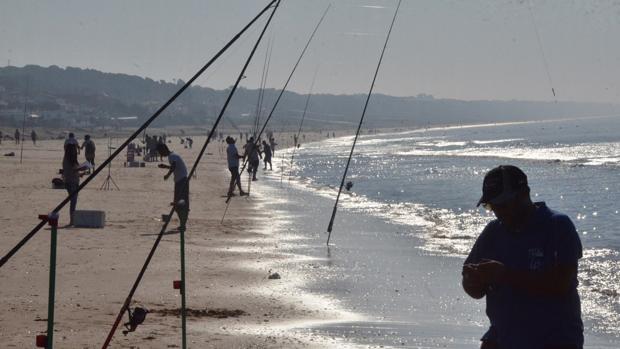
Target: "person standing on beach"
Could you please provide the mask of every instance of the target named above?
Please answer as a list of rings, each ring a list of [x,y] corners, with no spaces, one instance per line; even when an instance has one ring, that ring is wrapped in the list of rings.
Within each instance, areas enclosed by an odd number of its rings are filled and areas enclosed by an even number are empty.
[[[69,195],[71,195],[76,192],[79,186],[80,176],[82,175],[77,156],[78,152],[78,147],[76,143],[64,143],[64,155],[62,165],[62,174],[65,187]],[[74,213],[77,206],[78,194],[75,194],[70,201],[70,219],[69,226],[74,226]]]
[[[3,136],[3,134],[1,130],[0,131],[0,144],[2,144]]]
[[[268,169],[267,168],[267,164],[269,164],[270,170],[272,170],[272,165],[271,161],[272,155],[272,151],[270,145],[264,140],[262,141],[264,158],[263,157],[264,165],[264,170]]]
[[[20,139],[21,135],[19,131],[19,129],[16,129],[14,134],[15,142],[15,143],[19,145],[20,143]]]
[[[174,197],[173,204],[177,213],[180,223],[179,229],[185,229],[190,208],[189,193],[189,185],[187,168],[182,158],[177,154],[170,151],[166,144],[161,143],[157,143],[156,147],[157,151],[161,157],[167,156],[169,165],[163,164],[158,165],[159,168],[169,169],[168,173],[164,176],[164,180],[168,179],[174,173]]]
[[[37,136],[37,134],[34,129],[31,132],[31,139],[33,143],[34,146],[36,146]]]
[[[504,349],[582,349],[584,341],[577,273],[578,261],[582,256],[582,246],[577,232],[569,217],[548,208],[544,202],[531,202],[527,176],[518,168],[509,164],[491,169],[485,176],[483,183],[483,194],[478,203],[494,213],[497,218],[489,223],[478,237],[464,264],[462,271],[462,286],[468,295],[476,299],[486,297],[486,312],[492,325],[482,338],[481,349],[499,348]]]
[[[252,174],[252,181],[257,181],[256,175],[260,162],[260,158],[262,158],[257,146],[254,142],[254,137],[250,137],[244,147],[244,158],[247,157],[249,164],[248,172]]]
[[[270,137],[269,141],[271,149],[272,155],[273,156],[275,156],[275,147],[277,144],[274,137]]]
[[[93,168],[95,167],[95,154],[96,148],[95,144],[92,140],[90,135],[86,135],[85,134],[83,143],[80,148],[85,150],[85,156],[86,160],[90,163]]]
[[[228,192],[227,194],[229,197],[234,196],[234,191],[235,185],[237,186],[241,197],[247,195],[242,189],[240,181],[239,166],[239,159],[244,157],[239,155],[236,147],[234,138],[230,137],[226,137],[227,149],[227,156],[228,166],[231,176]]]

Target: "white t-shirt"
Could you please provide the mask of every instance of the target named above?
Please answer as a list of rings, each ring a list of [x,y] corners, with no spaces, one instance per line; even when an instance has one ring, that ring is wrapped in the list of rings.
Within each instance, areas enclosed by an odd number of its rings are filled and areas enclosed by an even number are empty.
[[[177,182],[185,178],[187,178],[188,174],[188,172],[185,164],[181,157],[177,154],[173,152],[171,152],[168,156],[168,160],[171,167],[174,163],[175,164],[174,175],[174,181]]]

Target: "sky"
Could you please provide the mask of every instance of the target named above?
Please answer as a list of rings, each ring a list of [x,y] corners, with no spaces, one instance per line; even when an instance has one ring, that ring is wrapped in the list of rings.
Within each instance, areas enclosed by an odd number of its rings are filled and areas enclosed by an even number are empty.
[[[620,0],[403,0],[376,84],[375,92],[398,96],[433,95],[437,98],[472,100],[542,100],[607,102],[620,103]],[[170,81],[177,79],[187,80],[267,4],[268,0],[112,0],[102,1],[80,0],[1,0],[0,5],[0,66],[53,65],[96,69],[106,72],[123,73]],[[311,32],[329,3],[333,4],[289,86],[290,90],[307,93],[316,70],[317,74],[314,92],[340,94],[367,93],[398,0],[283,0],[242,84],[251,89],[259,86],[268,44],[273,44],[267,86],[278,89],[282,87]],[[198,80],[196,84],[220,89],[231,86],[266,20],[266,15]]]

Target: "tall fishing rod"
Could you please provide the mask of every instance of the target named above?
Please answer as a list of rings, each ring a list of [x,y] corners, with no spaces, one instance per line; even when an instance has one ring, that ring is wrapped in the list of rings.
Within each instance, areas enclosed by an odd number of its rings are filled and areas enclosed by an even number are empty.
[[[360,133],[369,102],[384,55],[392,31],[402,0],[399,0],[386,37],[374,75],[364,106],[361,118],[360,119],[356,133],[347,162],[342,178],[341,182],[327,230],[328,234],[327,245],[329,246],[333,225],[337,211],[337,207],[339,200],[350,164],[356,143]]]
[[[318,71],[318,66],[316,67],[312,81],[306,100],[299,127],[295,139],[299,140],[299,138],[303,125],[306,114],[312,94],[316,78]],[[294,158],[297,147],[297,144],[294,144],[290,162],[288,179],[290,181],[292,173]],[[281,169],[281,174],[283,174],[283,169]]]
[[[221,49],[189,80],[140,127],[120,146],[102,163],[78,187],[77,190],[70,194],[51,211],[57,213],[92,180],[132,141],[145,129],[165,110],[208,68],[235,42],[240,38],[242,34],[256,22],[277,0],[271,0],[256,16]],[[42,220],[37,225],[0,260],[0,268],[47,223]]]
[[[252,132],[255,137],[258,130],[260,119],[260,115],[262,111],[262,106],[265,92],[265,88],[269,71],[272,51],[273,38],[269,43],[265,56],[265,60],[263,66],[263,71],[262,73],[260,87],[255,118]]]
[[[281,1],[278,0],[252,50],[243,67],[220,112],[205,142],[202,147],[198,156],[188,175],[185,190],[189,190],[189,183],[201,160],[211,139],[215,133],[216,129],[224,114],[240,82],[243,78],[246,70],[258,47]],[[164,224],[145,262],[126,299],[101,349],[107,348],[123,316],[127,310],[141,280],[162,238],[170,219],[166,219]],[[174,205],[168,217],[171,217],[175,210]]]
[[[553,84],[552,78],[550,72],[549,66],[547,60],[542,43],[541,37],[538,28],[532,8],[531,0],[527,0],[527,7],[530,15],[537,39],[537,41],[541,55],[544,67],[552,93],[554,98],[556,98],[556,93]]]
[[[254,141],[254,148],[256,148],[258,144],[258,140],[261,136],[274,113],[275,110],[289,83],[306,51],[313,39],[317,31],[331,7],[331,2],[322,15],[319,21],[315,27],[306,44],[296,62],[286,82],[280,92],[272,108],[259,133]],[[225,217],[229,207],[232,196],[228,196],[226,202],[226,207],[222,217],[221,222],[222,224]],[[240,174],[244,172],[243,171],[247,165],[249,157],[249,155],[244,161]]]
[[[23,118],[22,127],[22,132],[20,136],[21,139],[19,139],[20,145],[20,164],[22,164],[23,158],[24,137],[26,120],[27,108],[27,103],[29,92],[29,83],[27,82],[26,88],[26,92],[24,98]]]

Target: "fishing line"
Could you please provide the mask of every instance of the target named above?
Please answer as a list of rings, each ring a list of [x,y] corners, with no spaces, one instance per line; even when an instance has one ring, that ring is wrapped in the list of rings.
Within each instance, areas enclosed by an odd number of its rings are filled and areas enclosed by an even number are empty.
[[[299,138],[303,125],[306,114],[312,94],[316,78],[318,71],[319,67],[317,64],[314,74],[310,88],[307,96],[305,104],[300,123],[299,128],[296,135],[296,138],[299,142]],[[290,181],[292,173],[295,153],[297,148],[297,144],[294,145],[291,157],[288,180]],[[281,169],[281,173],[283,173],[283,169]]]
[[[189,183],[201,160],[211,139],[215,133],[215,131],[225,112],[227,107],[244,75],[246,70],[258,47],[281,1],[278,0],[252,50],[243,67],[220,112],[197,158],[188,175],[185,190],[189,190]],[[170,219],[166,219],[148,256],[123,305],[101,349],[107,348],[116,330],[129,306],[137,288],[165,232]],[[168,217],[171,217],[175,210],[175,206],[173,206]]]
[[[272,108],[259,133],[254,141],[254,148],[256,148],[260,138],[272,116],[273,116],[275,110],[295,72],[300,62],[308,48],[314,37],[317,31],[331,7],[333,5],[330,3],[322,15],[319,21],[315,27],[306,44],[296,62],[286,82],[280,92]],[[228,210],[232,196],[228,196],[226,202],[226,207],[221,221],[222,223]],[[242,173],[246,167],[249,159],[249,153],[247,158],[245,159],[240,173]]]
[[[95,169],[91,175],[87,177],[85,181],[78,186],[77,190],[70,194],[51,211],[57,213],[76,195],[91,181],[132,141],[144,130],[165,110],[208,68],[236,41],[240,38],[243,33],[253,25],[255,21],[259,19],[277,0],[271,0],[268,5],[264,8],[239,32],[221,49],[190,79],[163,105],[119,147],[104,161]],[[37,225],[0,260],[0,268],[18,251],[47,223],[42,219]]]
[[[357,129],[356,133],[350,152],[341,182],[327,230],[328,233],[327,246],[329,246],[333,225],[337,211],[337,207],[339,200],[350,164],[354,150],[361,128],[375,83],[390,36],[401,4],[402,0],[399,0],[391,23],[384,44],[374,75],[365,103],[363,111]]]
[[[537,41],[541,55],[544,67],[548,80],[554,98],[556,98],[556,95],[551,76],[549,67],[545,53],[543,47],[541,38],[535,18],[532,8],[531,4],[531,0],[527,0],[527,7],[530,14],[531,18],[537,39]]]
[[[268,74],[271,57],[271,50],[273,38],[269,42],[267,49],[265,53],[265,59],[263,64],[263,68],[261,76],[261,80],[259,90],[256,110],[252,132],[255,137],[258,130],[260,119],[260,115],[262,111],[262,104],[264,95],[264,91]]]

